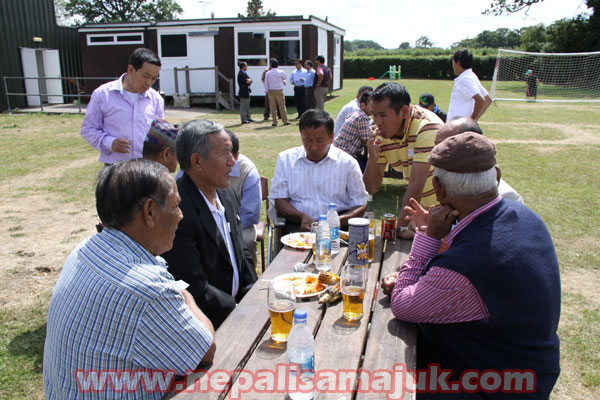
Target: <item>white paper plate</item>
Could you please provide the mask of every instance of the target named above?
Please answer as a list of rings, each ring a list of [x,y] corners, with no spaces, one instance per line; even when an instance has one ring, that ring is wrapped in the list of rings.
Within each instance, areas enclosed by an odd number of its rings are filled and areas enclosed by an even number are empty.
[[[296,291],[296,298],[306,298],[316,296],[326,291],[327,289],[327,285],[323,284],[323,289],[315,293],[305,294],[304,291],[306,287],[306,277],[313,277],[318,280],[318,274],[308,273],[288,273],[276,277],[272,281],[281,281],[285,280],[290,281],[294,284]]]
[[[311,239],[312,235],[310,232],[296,232],[298,233],[293,233],[286,235],[281,238],[282,243],[293,248],[310,250],[312,247]]]

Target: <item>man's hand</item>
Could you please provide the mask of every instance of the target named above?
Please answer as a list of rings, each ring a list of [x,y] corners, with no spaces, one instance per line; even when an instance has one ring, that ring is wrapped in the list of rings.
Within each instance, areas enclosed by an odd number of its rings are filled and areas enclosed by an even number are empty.
[[[303,214],[300,225],[301,225],[301,230],[304,231],[310,231],[311,229],[311,225],[314,221],[311,217],[305,214]]]
[[[131,150],[130,140],[119,138],[114,140],[111,147],[113,152],[122,153],[129,153]]]
[[[429,218],[426,232],[427,236],[431,237],[435,239],[441,240],[449,234],[452,226],[459,216],[459,211],[447,205],[440,206],[431,208],[429,212]]]
[[[400,273],[396,272],[388,275],[382,278],[381,287],[382,288],[385,295],[391,295],[399,274]]]
[[[377,160],[381,151],[380,144],[382,139],[377,137],[379,132],[376,126],[372,128],[371,137],[367,141],[367,146],[369,155],[369,159]]]
[[[410,198],[410,206],[404,207],[406,214],[405,220],[412,224],[415,227],[416,231],[427,232],[427,225],[430,213],[429,211],[423,208],[420,203],[413,198]]]

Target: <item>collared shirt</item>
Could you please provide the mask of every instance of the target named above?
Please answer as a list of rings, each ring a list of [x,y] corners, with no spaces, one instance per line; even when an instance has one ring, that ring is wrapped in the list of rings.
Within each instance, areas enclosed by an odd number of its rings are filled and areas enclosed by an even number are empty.
[[[285,72],[278,68],[273,68],[266,73],[264,83],[265,91],[278,90],[283,90],[285,85],[285,81],[287,77]]]
[[[231,185],[238,195],[240,202],[240,217],[243,230],[258,223],[260,219],[262,204],[262,195],[260,181],[260,177],[257,170],[252,161],[242,154],[239,154],[238,159],[232,169],[230,174],[231,180]],[[242,185],[241,193],[236,192],[237,187],[234,181],[240,178],[241,172],[241,163],[245,164],[249,163],[253,165],[248,165],[250,170],[246,176]]]
[[[299,69],[297,69],[293,71],[290,77],[290,83],[297,87],[302,87],[306,84],[305,83],[307,71],[303,68]],[[301,80],[301,78],[304,78],[305,80]]]
[[[327,213],[329,202],[335,203],[337,210],[344,211],[365,204],[368,196],[362,179],[362,174],[357,161],[349,155],[333,146],[330,147],[326,157],[317,163],[307,160],[305,148],[301,146],[279,153],[269,197],[272,201],[279,198],[288,199],[293,207],[314,219],[318,219],[319,215]]]
[[[351,156],[355,156],[361,145],[367,142],[371,135],[371,130],[370,128],[373,123],[367,114],[363,110],[359,109],[350,115],[345,121],[342,128],[334,141],[334,145],[338,148],[351,155]]]
[[[311,89],[313,85],[316,72],[313,67],[312,69],[306,70],[306,72],[305,87],[310,87]]]
[[[434,114],[430,111],[417,106],[411,106],[410,115],[406,122],[403,132],[400,133],[401,137],[383,138],[380,145],[381,152],[376,164],[385,164],[389,163],[393,169],[402,172],[405,180],[409,181],[413,162],[428,163],[428,157],[434,146],[435,137],[443,122]],[[433,172],[433,166],[430,166],[428,176],[422,191],[421,203],[427,207],[437,204],[432,182]]]
[[[81,130],[82,137],[94,148],[100,150],[99,162],[110,164],[125,159],[142,157],[143,143],[147,135],[152,120],[159,118],[164,118],[164,102],[161,96],[152,88],[143,93],[133,102],[123,87],[123,80],[127,74],[123,74],[119,79],[107,83],[94,90],[87,108]],[[112,145],[115,139],[129,139],[132,150],[130,153],[118,153],[112,151]]]
[[[139,244],[122,232],[111,228],[105,228],[102,232],[83,241],[71,254],[65,263],[50,301],[43,363],[45,392],[48,399],[114,398],[120,397],[109,383],[100,389],[101,393],[81,393],[78,378],[87,377],[86,373],[121,372],[134,372],[138,370],[158,370],[181,375],[196,368],[213,341],[212,335],[190,310],[163,261],[153,256]],[[126,395],[128,399],[161,399],[165,393],[145,391],[142,384]]]
[[[239,273],[233,245],[231,237],[231,231],[229,223],[226,218],[224,207],[220,201],[218,194],[216,197],[217,208],[213,205],[199,189],[200,193],[204,199],[213,217],[222,237],[225,241],[233,268],[232,290],[231,293],[234,298],[237,294],[239,289]]]
[[[453,89],[451,93],[450,102],[448,111],[447,120],[450,121],[455,118],[462,117],[472,118],[475,102],[473,98],[476,94],[480,94],[484,97],[488,95],[487,91],[481,84],[476,74],[469,68],[464,71],[454,80],[455,82]]]
[[[487,308],[473,284],[463,275],[455,271],[438,266],[433,266],[423,275],[429,260],[439,252],[442,241],[427,236],[418,231],[415,236],[409,257],[402,266],[391,297],[391,308],[395,317],[406,321],[432,323],[453,323],[483,320],[490,317]],[[444,240],[450,248],[455,237],[472,222],[475,218],[489,210],[502,200],[501,195],[497,198],[474,211],[457,223]]]
[[[335,125],[334,130],[334,134],[336,138],[347,118],[353,113],[361,109],[359,100],[354,99],[345,105],[343,107],[338,114]]]

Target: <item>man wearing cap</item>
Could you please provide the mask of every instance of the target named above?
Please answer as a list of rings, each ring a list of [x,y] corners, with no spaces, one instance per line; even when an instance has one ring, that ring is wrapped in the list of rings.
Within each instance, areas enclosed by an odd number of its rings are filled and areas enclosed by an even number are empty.
[[[177,167],[176,146],[176,139],[179,125],[174,125],[163,119],[157,119],[152,121],[149,131],[144,142],[142,153],[144,159],[148,159],[159,163],[166,167],[170,173],[175,172]]]
[[[497,190],[500,172],[496,164],[494,145],[480,133],[466,132],[444,140],[432,150],[428,160],[434,167],[434,185],[440,206],[431,209],[426,222],[416,223],[417,231],[408,260],[402,265],[399,272],[385,277],[382,284],[384,292],[391,295],[391,310],[397,319],[419,323],[418,369],[434,364],[453,372],[448,381],[456,380],[466,371],[531,371],[531,393],[502,393],[505,398],[531,398],[548,399],[559,374],[559,340],[557,334],[560,310],[560,284],[559,267],[551,237],[543,221],[522,203],[502,199]],[[450,248],[440,254],[441,238],[446,238]],[[431,394],[431,398],[448,398],[446,394]],[[485,393],[479,392],[474,395],[483,397]]]
[[[347,118],[352,114],[357,111],[361,110],[361,99],[364,93],[369,93],[373,91],[373,88],[369,86],[361,86],[358,90],[356,98],[353,99],[342,107],[337,116],[334,131],[334,138],[337,138],[338,135]]]
[[[487,91],[481,84],[477,76],[472,69],[473,57],[471,52],[467,49],[462,49],[455,52],[453,56],[452,62],[454,74],[457,75],[451,95],[448,113],[448,121],[458,117],[468,117],[477,121],[485,112],[491,103],[492,100]]]
[[[142,157],[143,144],[152,120],[159,118],[164,118],[164,102],[161,96],[152,87],[159,75],[161,64],[160,60],[153,50],[142,48],[137,48],[130,57],[127,72],[118,79],[100,86],[94,90],[87,108],[81,130],[82,137],[94,148],[100,150],[99,161],[107,164],[111,164],[120,160]]]
[[[419,98],[419,106],[420,106],[429,110],[436,114],[444,123],[447,121],[447,115],[435,102],[434,96],[430,93],[423,93]]]
[[[428,110],[411,105],[410,95],[405,87],[395,82],[386,82],[375,89],[371,95],[371,104],[374,122],[377,125],[367,143],[369,153],[367,165],[363,175],[363,179],[367,191],[371,194],[377,193],[383,180],[384,173],[388,164],[394,169],[403,173],[404,179],[408,182],[408,186],[403,197],[401,209],[397,222],[400,238],[411,239],[414,233],[407,229],[406,213],[404,209],[409,203],[409,199],[413,198],[420,202],[426,207],[436,204],[435,194],[432,183],[432,175],[433,169],[426,159],[434,145],[435,136],[443,122],[434,114]]]

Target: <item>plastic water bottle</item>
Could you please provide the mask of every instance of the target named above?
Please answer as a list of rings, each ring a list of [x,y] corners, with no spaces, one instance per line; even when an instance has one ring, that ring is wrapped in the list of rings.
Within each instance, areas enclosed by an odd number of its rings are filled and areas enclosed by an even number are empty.
[[[327,222],[330,228],[331,246],[331,254],[334,255],[339,253],[340,247],[340,237],[339,233],[340,229],[340,221],[339,216],[336,210],[336,203],[329,203],[329,209],[327,213]]]
[[[288,391],[289,397],[293,400],[309,400],[314,398],[314,365],[315,345],[314,338],[310,329],[307,324],[307,314],[306,310],[294,310],[294,323],[288,338],[287,345],[289,368],[290,373]]]
[[[316,266],[317,270],[322,271],[329,271],[331,268],[331,233],[327,219],[326,215],[320,215],[319,222],[319,227],[317,231],[316,242]]]

